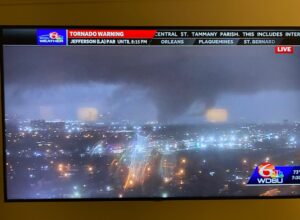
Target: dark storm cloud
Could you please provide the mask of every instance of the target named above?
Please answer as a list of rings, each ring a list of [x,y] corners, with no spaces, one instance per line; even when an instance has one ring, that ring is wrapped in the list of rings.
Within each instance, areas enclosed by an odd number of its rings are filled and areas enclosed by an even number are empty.
[[[275,55],[273,47],[150,47],[27,47],[5,47],[5,81],[10,87],[14,84],[18,88],[15,92],[16,96],[23,90],[35,87],[45,87],[68,84],[86,84],[90,82],[94,82],[123,85],[122,94],[126,93],[126,88],[138,87],[147,91],[157,108],[160,120],[166,121],[185,112],[196,101],[202,102],[206,108],[213,106],[218,97],[229,93],[238,94],[250,94],[265,90],[300,90],[300,67],[299,63],[300,53],[296,50],[296,55]]]

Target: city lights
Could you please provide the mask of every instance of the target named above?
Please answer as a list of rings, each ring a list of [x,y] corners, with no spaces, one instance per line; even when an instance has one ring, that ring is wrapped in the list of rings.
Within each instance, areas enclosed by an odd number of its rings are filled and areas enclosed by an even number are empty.
[[[14,182],[17,172],[23,168],[9,159],[15,156],[41,161],[26,167],[28,180],[33,186],[36,181],[42,181],[49,176],[49,183],[53,182],[52,188],[55,192],[56,197],[77,198],[84,198],[89,196],[91,192],[99,197],[110,196],[120,198],[131,196],[140,196],[141,191],[161,190],[159,196],[165,198],[178,195],[195,182],[203,184],[209,183],[213,186],[213,179],[224,178],[218,180],[221,185],[217,185],[220,194],[228,192],[233,187],[242,187],[244,193],[250,174],[262,161],[269,162],[276,155],[277,149],[283,149],[287,152],[296,150],[298,146],[296,141],[298,137],[296,134],[286,134],[285,130],[265,131],[257,125],[252,125],[234,128],[221,126],[215,130],[203,132],[197,131],[184,132],[184,136],[178,136],[166,126],[155,126],[154,131],[150,125],[144,126],[133,126],[117,124],[105,126],[101,124],[92,126],[81,122],[69,121],[64,123],[36,121],[31,123],[34,128],[28,130],[28,122],[24,123],[16,133],[10,133],[7,140],[14,146],[31,137],[31,144],[26,148],[11,148],[5,152],[11,163],[7,166],[9,180]],[[219,153],[232,161],[232,165],[217,165],[222,162],[222,156],[217,159],[211,156]],[[287,161],[280,161],[277,163],[288,164],[296,164],[300,162],[296,157],[288,157]],[[258,143],[271,143],[273,148],[263,152]],[[37,198],[42,198],[44,193],[35,193]],[[64,186],[71,186],[72,191],[64,190]],[[235,152],[241,155],[239,158],[230,155]],[[261,159],[254,156],[257,152],[261,152]],[[71,145],[63,145],[66,140]],[[75,140],[79,144],[73,146]],[[285,145],[276,145],[277,142]],[[195,165],[195,170],[190,169]]]
[[[3,51],[3,95],[3,112],[4,162],[6,198],[18,200],[51,199],[120,199],[168,199],[252,197],[267,196],[300,196],[300,184],[300,118],[298,100],[300,88],[300,47],[294,52],[295,45],[289,45],[289,55],[285,55],[276,49],[282,48],[279,44],[289,42],[293,44],[299,43],[300,36],[293,37],[294,30],[267,30],[270,36],[262,39],[264,31],[251,28],[232,30],[212,30],[189,28],[185,31],[179,30],[93,30],[42,28],[18,31],[6,27]],[[70,33],[93,33],[93,39],[71,37]],[[15,34],[26,34],[26,46],[20,45],[24,41]],[[279,36],[269,38],[273,32]],[[294,170],[299,173],[290,178]]]

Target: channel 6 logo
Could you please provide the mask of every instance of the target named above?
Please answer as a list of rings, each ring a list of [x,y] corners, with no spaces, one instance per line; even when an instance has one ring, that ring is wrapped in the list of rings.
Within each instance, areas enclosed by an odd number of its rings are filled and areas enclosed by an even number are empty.
[[[37,43],[40,45],[66,45],[66,30],[64,29],[38,29],[37,32]]]
[[[270,164],[272,163],[265,163],[261,164],[258,168],[258,172],[261,177],[266,178],[282,178],[284,177],[283,172],[279,171],[281,170],[276,170],[274,165]]]
[[[53,31],[55,32],[50,32],[49,35],[50,38],[53,39],[57,40],[61,40],[64,38],[60,35],[58,34],[60,33]]]
[[[275,166],[269,162],[265,162],[260,165],[256,167],[254,172],[250,178],[248,182],[249,185],[269,185],[278,184],[283,185],[281,184],[286,184],[287,178],[289,177],[289,173],[291,172],[292,167]]]

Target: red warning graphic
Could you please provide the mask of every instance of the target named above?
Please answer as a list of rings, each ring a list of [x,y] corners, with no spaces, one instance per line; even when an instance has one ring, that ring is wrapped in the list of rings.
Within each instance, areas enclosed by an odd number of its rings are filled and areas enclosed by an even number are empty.
[[[151,39],[155,36],[156,32],[156,30],[86,30],[88,29],[82,30],[83,29],[78,30],[74,29],[76,30],[68,30],[68,38],[83,38],[90,39],[94,38],[98,39],[105,38],[114,38],[119,39],[117,38],[128,39],[138,39],[136,38],[143,39]]]
[[[292,46],[276,46],[275,49],[275,53],[278,54],[293,54],[294,52],[294,47]]]

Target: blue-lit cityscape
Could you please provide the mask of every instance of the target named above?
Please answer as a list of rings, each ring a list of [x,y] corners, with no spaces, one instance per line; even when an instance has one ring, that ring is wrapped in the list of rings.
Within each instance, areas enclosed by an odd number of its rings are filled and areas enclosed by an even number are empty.
[[[6,118],[6,162],[8,195],[12,199],[112,198],[162,198],[185,197],[268,196],[293,195],[299,194],[299,186],[263,187],[248,187],[247,183],[255,167],[264,161],[282,165],[291,165],[300,164],[299,138],[300,134],[300,123],[293,123],[285,122],[274,124],[214,124],[192,125],[163,125],[153,121],[141,126],[116,122],[107,124],[94,122],[29,120],[17,121]]]
[[[294,196],[300,194],[300,185],[250,185],[248,181],[257,167],[268,162],[273,166],[300,166],[300,79],[299,68],[300,49],[289,56],[274,54],[274,48],[266,46],[237,47],[233,46],[207,46],[203,47],[173,46],[146,47],[140,46],[91,46],[65,47],[8,45],[3,47],[4,59],[5,160],[6,164],[6,195],[8,199],[64,199],[189,198],[207,198],[277,196]]]

